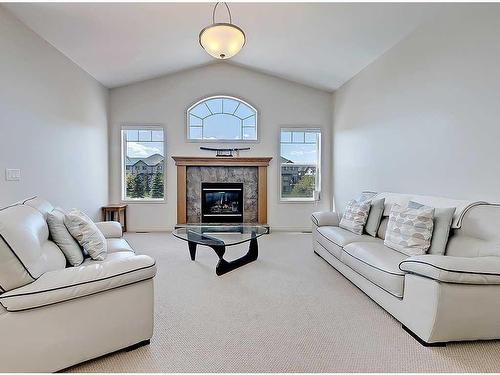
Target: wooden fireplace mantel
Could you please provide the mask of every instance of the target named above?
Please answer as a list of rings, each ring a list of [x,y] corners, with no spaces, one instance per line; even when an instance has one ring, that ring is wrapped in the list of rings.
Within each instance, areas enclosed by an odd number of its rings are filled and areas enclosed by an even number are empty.
[[[177,166],[255,166],[259,167],[261,166],[265,167],[269,165],[269,163],[272,157],[195,157],[175,156],[171,156],[175,161]]]
[[[206,157],[172,156],[177,167],[177,224],[187,224],[187,206],[186,183],[186,168],[189,166],[235,166],[258,167],[258,224],[267,224],[267,168],[272,157]]]

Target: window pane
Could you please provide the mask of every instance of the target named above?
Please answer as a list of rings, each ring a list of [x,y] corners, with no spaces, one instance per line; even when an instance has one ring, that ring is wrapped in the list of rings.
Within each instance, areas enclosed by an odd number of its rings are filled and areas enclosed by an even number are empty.
[[[208,117],[204,120],[203,135],[203,139],[226,140],[230,140],[241,139],[241,120],[236,117],[229,115],[223,114],[219,114]]]
[[[124,186],[125,200],[148,200],[163,199],[164,195],[164,151],[163,130],[138,129],[133,131],[126,130],[127,139],[124,145],[124,173],[125,177]],[[135,131],[136,137],[132,136]]]
[[[189,125],[192,126],[202,126],[203,123],[201,119],[192,115],[190,115],[189,118]]]
[[[139,141],[151,141],[151,131],[149,130],[139,130]]]
[[[210,115],[210,112],[208,108],[205,103],[206,102],[203,102],[199,104],[192,109],[191,109],[190,113],[197,116],[198,117],[202,118],[202,119]]]
[[[308,143],[316,143],[317,139],[317,134],[315,131],[314,133],[310,132],[306,132],[305,135],[305,142]]]
[[[243,126],[255,126],[255,115],[253,115],[243,120]]]
[[[222,113],[222,99],[218,98],[220,99],[211,99],[206,102],[211,112],[214,114]]]
[[[294,163],[303,164],[316,164],[317,160],[317,146],[314,144],[304,144],[283,143],[281,146],[281,156],[286,158]]]
[[[316,187],[316,166],[300,166],[291,164],[281,165],[281,194],[283,198],[313,198],[314,191]]]
[[[252,109],[243,103],[240,103],[240,104],[234,115],[242,119],[252,115],[255,113]]]
[[[189,138],[192,139],[202,139],[202,128],[200,127],[193,127],[189,129]]]
[[[164,140],[163,137],[163,130],[157,130],[159,131],[154,130],[156,131],[152,131],[152,141],[158,141],[162,142]]]
[[[291,142],[291,132],[287,131],[282,131],[281,134],[281,142]]]
[[[254,127],[244,127],[243,130],[243,139],[254,140],[256,140],[256,128]]]
[[[304,132],[293,132],[292,141],[295,143],[303,143],[304,141]]]
[[[231,114],[233,114],[237,107],[239,102],[233,99],[224,98],[223,101],[223,109],[224,113]]]
[[[127,141],[138,141],[138,130],[126,130],[126,137]]]

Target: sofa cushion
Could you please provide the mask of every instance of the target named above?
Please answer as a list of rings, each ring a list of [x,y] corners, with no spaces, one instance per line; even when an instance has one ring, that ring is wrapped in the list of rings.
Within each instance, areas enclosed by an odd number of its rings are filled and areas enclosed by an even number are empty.
[[[36,279],[46,272],[65,268],[66,264],[66,260],[63,254],[56,244],[49,240],[49,232],[47,224],[42,214],[38,211],[26,205],[17,205],[0,210],[0,236],[5,246],[0,247],[2,262],[1,267],[13,267],[23,272],[8,273],[12,276],[17,275],[18,280],[2,280],[4,274],[0,272],[0,285],[5,291],[4,284],[9,284],[13,285],[18,283]]]
[[[36,280],[27,272],[27,270],[1,236],[0,239],[0,293],[26,285]]]
[[[423,254],[428,250],[430,246],[433,228],[433,224],[434,208],[425,206],[418,208],[414,208],[406,207],[394,204],[391,210],[387,229],[384,242],[386,246],[410,256]]]
[[[373,283],[396,297],[403,298],[404,280],[404,272],[399,269],[399,265],[407,256],[399,252],[384,246],[380,239],[375,242],[354,242],[345,246],[342,252],[341,261],[348,266]]]
[[[134,252],[134,251],[129,244],[124,238],[108,238],[107,240],[106,238],[107,246],[107,250],[108,254],[112,253],[121,252]]]
[[[338,227],[326,227],[319,227],[317,230],[320,235],[319,237],[323,237],[327,241],[331,242],[341,247],[353,242],[376,242],[380,240],[367,235],[361,235],[355,234],[345,229]]]
[[[363,228],[367,220],[371,204],[371,202],[369,201],[358,202],[354,200],[348,201],[348,203],[339,224],[339,226],[352,232],[361,235],[363,231]]]
[[[44,199],[37,196],[34,196],[34,197],[26,199],[21,203],[28,206],[29,206],[35,209],[41,213],[46,220],[47,218],[47,214],[51,212],[54,208],[51,203]]]
[[[47,272],[34,282],[30,284],[0,295],[0,303],[9,311],[21,311],[58,303],[128,285],[154,277],[156,271],[155,262],[151,257],[144,255],[136,255],[130,252],[120,252],[111,254],[105,261],[95,261],[87,259],[82,266],[67,268],[62,270]]]

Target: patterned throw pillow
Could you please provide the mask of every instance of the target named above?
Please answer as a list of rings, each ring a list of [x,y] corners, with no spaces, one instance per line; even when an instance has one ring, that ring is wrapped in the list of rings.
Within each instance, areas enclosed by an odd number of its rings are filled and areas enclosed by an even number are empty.
[[[391,209],[384,242],[386,246],[410,256],[415,255],[424,255],[430,247],[433,229],[434,208],[425,206],[418,208],[404,207],[394,203]]]
[[[362,235],[363,228],[367,220],[371,205],[371,201],[367,201],[357,202],[356,200],[352,200],[347,203],[347,205],[339,225],[340,227],[350,231],[356,234]]]
[[[70,233],[90,256],[93,260],[105,260],[107,253],[107,245],[105,237],[89,217],[84,213],[75,209],[73,209],[65,215],[64,223]]]

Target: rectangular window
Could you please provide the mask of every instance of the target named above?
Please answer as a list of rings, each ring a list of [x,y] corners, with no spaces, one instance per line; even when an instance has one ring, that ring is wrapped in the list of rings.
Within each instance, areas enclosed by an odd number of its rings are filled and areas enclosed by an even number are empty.
[[[280,199],[283,201],[313,201],[319,199],[319,193],[321,189],[320,177],[321,141],[321,133],[320,129],[305,128],[282,128],[280,135]]]
[[[122,199],[125,201],[163,201],[165,196],[165,185],[164,164],[165,148],[164,131],[162,127],[156,126],[142,126],[132,127],[128,126],[122,128]]]

